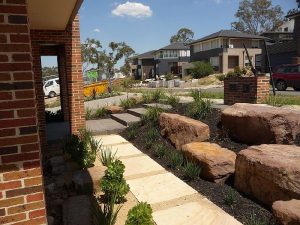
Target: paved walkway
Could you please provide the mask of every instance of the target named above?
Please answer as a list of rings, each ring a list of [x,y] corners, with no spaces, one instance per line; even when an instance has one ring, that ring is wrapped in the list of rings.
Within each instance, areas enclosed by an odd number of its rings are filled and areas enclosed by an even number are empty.
[[[184,182],[171,173],[167,171],[161,166],[148,156],[144,154],[121,136],[117,135],[103,135],[101,136],[95,136],[95,139],[102,140],[104,146],[110,146],[112,150],[117,152],[116,155],[124,164],[126,166],[124,175],[130,187],[130,190],[139,202],[148,202],[153,207],[153,215],[156,225],[240,225],[242,224],[232,217]],[[95,165],[101,165],[98,160]]]

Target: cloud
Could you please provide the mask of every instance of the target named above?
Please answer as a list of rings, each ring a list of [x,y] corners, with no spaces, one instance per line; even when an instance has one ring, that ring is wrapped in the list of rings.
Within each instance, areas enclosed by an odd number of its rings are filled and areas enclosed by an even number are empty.
[[[122,17],[126,16],[138,18],[151,17],[153,13],[150,7],[141,3],[135,2],[131,2],[127,1],[126,3],[117,5],[117,7],[116,8],[112,10],[112,14],[116,16]]]
[[[96,28],[92,31],[99,33],[100,31],[100,29],[98,28]]]

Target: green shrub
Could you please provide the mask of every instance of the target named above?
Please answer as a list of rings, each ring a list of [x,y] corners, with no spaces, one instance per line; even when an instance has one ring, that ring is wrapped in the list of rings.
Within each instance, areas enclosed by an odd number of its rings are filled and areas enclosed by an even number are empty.
[[[78,165],[82,168],[87,168],[92,167],[96,159],[96,157],[102,146],[102,142],[95,140],[90,132],[84,129],[83,129],[79,131],[79,135],[72,135],[71,138],[66,141],[65,148],[65,152],[69,154],[74,161],[78,163]]]
[[[195,101],[188,105],[187,110],[187,116],[191,117],[192,118],[200,120],[203,119],[207,118],[211,113],[212,112],[212,108],[210,100],[205,100],[201,98],[199,100]]]
[[[169,73],[165,75],[165,77],[167,81],[172,80],[174,79],[174,75],[171,73]]]
[[[184,166],[183,169],[184,175],[187,180],[192,181],[190,180],[195,180],[200,175],[201,171],[201,167],[197,164],[196,163],[187,161]]]
[[[124,99],[120,101],[120,106],[124,108],[124,109],[128,109],[133,107],[137,105],[137,102],[135,98],[126,98],[128,99]]]
[[[96,110],[93,116],[95,118],[101,118],[107,115],[108,114],[107,110],[103,107],[97,109]]]
[[[171,151],[168,155],[168,166],[174,169],[178,168],[178,167],[182,166],[183,162],[184,162],[184,158],[182,154],[175,151]]]
[[[255,214],[254,212],[252,213],[251,213],[249,217],[247,219],[245,225],[267,225],[269,224],[268,221],[262,219],[258,219]]]
[[[124,200],[125,199],[125,195],[129,192],[129,187],[125,180],[123,176],[125,168],[124,164],[119,160],[115,160],[115,161],[109,164],[106,171],[105,170],[105,174],[100,183],[101,189],[105,194],[106,198],[111,199],[114,195],[115,193],[116,197],[116,201],[119,202]]]
[[[241,76],[246,74],[247,72],[248,71],[244,68],[242,69],[238,66],[234,68],[234,71],[231,71],[227,73],[226,77],[241,77]]]
[[[156,89],[155,91],[151,93],[152,95],[152,101],[157,102],[161,99],[162,99],[166,97],[165,92],[160,89]]]
[[[86,108],[85,113],[85,118],[86,120],[90,120],[93,119],[93,112],[90,108]]]
[[[237,196],[236,192],[232,189],[230,189],[225,195],[224,197],[224,201],[226,205],[231,206],[237,203]]]
[[[137,135],[137,128],[139,127],[139,123],[134,123],[129,125],[127,134],[128,140],[133,140]]]
[[[150,122],[156,125],[157,125],[159,121],[159,117],[162,112],[164,112],[164,110],[158,107],[152,107],[148,108],[146,113],[142,116],[142,121],[144,124],[148,122]]]
[[[118,216],[120,209],[121,211],[122,206],[118,206],[115,210],[116,198],[116,194],[113,194],[112,198],[107,202],[102,203],[98,202],[94,197],[92,200],[92,208],[93,224],[96,225],[100,225],[98,224],[105,225],[115,225],[117,220],[117,216]]]
[[[157,139],[159,136],[159,132],[155,127],[151,127],[145,134],[145,146],[148,150],[151,147],[155,140],[157,140]]]
[[[99,158],[103,166],[107,166],[106,167],[112,163],[116,160],[116,152],[113,153],[111,147],[105,147],[100,150]]]
[[[152,214],[152,209],[150,205],[144,202],[142,202],[140,203],[131,209],[129,211],[127,217],[127,221],[126,219],[125,225],[154,225]]]
[[[166,148],[163,144],[159,144],[155,146],[154,151],[155,156],[159,158],[163,158],[165,156],[166,152]]]
[[[146,104],[153,102],[152,95],[152,93],[148,91],[147,92],[143,92],[142,95],[142,99],[143,103],[148,103]]]
[[[224,81],[226,77],[226,75],[224,74],[220,74],[215,77],[220,81]]]
[[[193,78],[197,79],[200,78],[205,77],[214,73],[214,71],[213,66],[209,63],[204,62],[200,61],[196,62],[193,62],[194,68],[191,69],[190,72],[193,77]]]
[[[178,96],[171,95],[167,97],[167,103],[173,107],[174,107],[174,108],[178,106],[180,99]]]

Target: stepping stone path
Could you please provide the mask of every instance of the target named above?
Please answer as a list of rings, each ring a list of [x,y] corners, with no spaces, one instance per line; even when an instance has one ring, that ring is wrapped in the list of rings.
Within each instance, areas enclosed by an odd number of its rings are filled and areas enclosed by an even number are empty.
[[[91,131],[94,135],[103,135],[116,134],[120,133],[125,130],[128,126],[134,123],[141,121],[141,117],[147,112],[147,107],[158,107],[163,109],[168,110],[172,108],[172,106],[163,104],[158,104],[155,103],[151,104],[146,104],[145,107],[128,109],[126,113],[117,113],[111,114],[111,118],[106,119],[92,120],[87,120],[86,123],[86,129]]]
[[[131,192],[139,202],[146,201],[150,204],[153,209],[153,214],[154,220],[157,225],[194,225],[198,224],[205,225],[241,225],[241,223],[225,212],[184,182],[171,173],[166,170],[152,159],[139,150],[124,138],[118,135],[99,135],[94,138],[102,141],[103,145],[117,152],[116,155],[125,165],[125,178],[130,187]],[[95,165],[102,165],[97,159]]]

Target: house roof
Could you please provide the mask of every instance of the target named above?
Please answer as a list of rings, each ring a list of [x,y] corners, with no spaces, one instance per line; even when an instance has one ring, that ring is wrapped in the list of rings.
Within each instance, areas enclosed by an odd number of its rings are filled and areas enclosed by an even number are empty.
[[[191,44],[208,40],[220,37],[237,38],[241,38],[258,39],[263,39],[265,38],[257,35],[256,35],[245,33],[240,32],[231,30],[221,30],[219,31],[204,37],[196,40],[190,43]]]
[[[188,45],[187,45],[182,42],[178,42],[174,43],[171,43],[171,44],[159,49],[160,50],[188,50],[190,49]]]
[[[153,58],[154,58],[154,54],[153,53],[157,50],[153,50],[146,52],[136,56],[136,58],[144,59]]]

